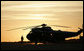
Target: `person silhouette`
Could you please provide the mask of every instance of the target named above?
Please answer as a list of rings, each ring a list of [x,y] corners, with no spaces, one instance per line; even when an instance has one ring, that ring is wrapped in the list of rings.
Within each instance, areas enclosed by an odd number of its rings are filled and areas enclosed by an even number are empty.
[[[22,35],[21,37],[21,41],[22,43],[24,39]]]

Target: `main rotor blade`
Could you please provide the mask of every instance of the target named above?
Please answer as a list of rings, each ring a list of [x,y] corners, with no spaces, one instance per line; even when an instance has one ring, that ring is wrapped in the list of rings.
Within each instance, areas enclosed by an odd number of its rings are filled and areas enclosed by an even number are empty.
[[[26,30],[30,28],[36,28],[42,26],[40,25],[36,26],[32,26],[24,29],[22,30]]]
[[[29,26],[25,27],[22,27],[11,29],[5,31],[8,31],[20,29],[24,28],[22,29],[24,30],[35,27],[35,28],[40,26],[42,25],[37,25],[39,26],[35,26],[27,27]]]
[[[68,28],[72,28],[67,26],[66,26],[54,25],[50,25],[53,26],[59,27]]]
[[[27,27],[25,27],[19,27],[21,28],[17,28],[6,30],[7,31],[15,30],[25,28]]]

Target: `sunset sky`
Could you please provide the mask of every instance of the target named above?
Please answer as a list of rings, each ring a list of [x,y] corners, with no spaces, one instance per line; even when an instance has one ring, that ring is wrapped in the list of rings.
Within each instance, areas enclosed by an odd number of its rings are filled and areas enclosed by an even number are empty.
[[[26,37],[26,36],[30,31],[31,29],[24,30],[20,29],[9,31],[5,31],[7,30],[15,28],[23,27],[27,27],[28,25],[28,27],[33,26],[40,25],[44,23],[48,25],[57,25],[68,26],[73,28],[66,28],[58,27],[50,26],[53,28],[51,29],[58,30],[66,31],[77,32],[79,30],[78,27],[82,28],[83,20],[83,1],[1,1],[1,42],[11,42],[20,41],[21,36],[23,35],[24,39],[24,41],[28,41]],[[80,37],[78,36],[76,37],[69,38],[67,39],[71,39],[75,38],[76,39]],[[80,35],[83,36],[83,33]]]

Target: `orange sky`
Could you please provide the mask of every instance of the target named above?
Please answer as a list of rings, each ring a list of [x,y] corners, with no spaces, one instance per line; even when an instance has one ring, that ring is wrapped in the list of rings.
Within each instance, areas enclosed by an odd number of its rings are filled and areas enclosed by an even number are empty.
[[[1,42],[5,41],[9,42],[10,41],[20,41],[20,38],[23,34],[24,38],[24,41],[28,41],[26,37],[26,36],[29,32],[31,29],[25,30],[20,29],[11,31],[5,31],[13,28],[23,27],[30,26],[28,27],[32,26],[41,25],[39,24],[45,23],[49,25],[61,25],[66,26],[72,27],[75,29],[69,29],[58,27],[54,27],[50,26],[53,27],[51,28],[55,30],[59,30],[59,29],[63,31],[72,31],[72,32],[76,31],[74,32],[78,31],[78,27],[82,28],[83,20],[83,1],[1,1]],[[75,37],[73,37],[77,39],[79,36]],[[83,32],[81,35],[83,36]]]

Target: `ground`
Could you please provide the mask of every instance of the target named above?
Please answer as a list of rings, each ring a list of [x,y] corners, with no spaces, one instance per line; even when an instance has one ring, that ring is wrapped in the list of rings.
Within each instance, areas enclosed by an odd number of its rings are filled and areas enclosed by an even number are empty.
[[[1,42],[1,50],[82,50],[83,48],[83,43],[70,43],[72,42],[66,43],[48,43],[44,44],[42,43],[38,43],[38,45],[36,45],[33,43],[26,42],[22,43],[18,42]]]

